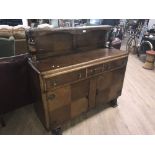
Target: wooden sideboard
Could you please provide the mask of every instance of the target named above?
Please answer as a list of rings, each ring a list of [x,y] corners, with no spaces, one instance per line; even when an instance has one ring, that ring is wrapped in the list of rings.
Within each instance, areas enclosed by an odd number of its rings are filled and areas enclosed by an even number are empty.
[[[121,94],[128,56],[127,52],[111,48],[105,48],[106,40],[108,32],[111,28],[110,26],[99,26],[97,27],[86,27],[62,29],[56,29],[43,31],[37,29],[29,30],[27,33],[30,52],[32,57],[29,61],[31,73],[31,84],[35,101],[34,104],[35,109],[41,121],[47,130],[51,130],[55,133],[59,132],[60,127],[65,123],[101,104],[109,103],[113,106],[117,105],[117,99]]]

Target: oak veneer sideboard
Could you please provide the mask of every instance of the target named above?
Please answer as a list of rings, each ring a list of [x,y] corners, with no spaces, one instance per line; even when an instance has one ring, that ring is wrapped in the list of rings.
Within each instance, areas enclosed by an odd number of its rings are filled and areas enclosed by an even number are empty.
[[[63,28],[48,30],[44,30],[33,29],[28,31],[27,33],[30,52],[32,57],[29,61],[32,82],[31,82],[33,93],[35,99],[34,106],[37,113],[41,121],[47,130],[52,130],[56,135],[63,124],[94,108],[101,104],[109,103],[113,106],[117,105],[117,98],[121,95],[124,77],[128,58],[128,54],[124,51],[119,50],[112,48],[105,48],[106,40],[108,32],[111,28],[110,26],[97,26],[97,27]]]

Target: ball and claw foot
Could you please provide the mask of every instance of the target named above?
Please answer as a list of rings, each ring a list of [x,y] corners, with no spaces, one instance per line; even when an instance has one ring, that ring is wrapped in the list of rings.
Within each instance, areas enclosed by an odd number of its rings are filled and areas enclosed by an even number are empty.
[[[60,127],[56,128],[51,130],[53,131],[51,131],[53,135],[62,135],[62,128]]]
[[[118,106],[117,101],[117,99],[115,99],[110,102],[110,103],[113,108],[117,107]]]

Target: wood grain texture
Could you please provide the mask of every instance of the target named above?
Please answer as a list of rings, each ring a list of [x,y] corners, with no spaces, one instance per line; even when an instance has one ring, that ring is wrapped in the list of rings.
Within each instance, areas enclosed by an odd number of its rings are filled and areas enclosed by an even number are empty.
[[[33,29],[29,31],[28,35],[30,46],[33,44],[35,46],[36,52],[37,62],[33,59],[30,61],[33,71],[37,73],[40,79],[41,80],[37,82],[41,84],[39,91],[42,97],[42,105],[44,105],[42,109],[46,115],[42,116],[42,112],[36,109],[36,111],[40,119],[47,130],[56,130],[57,127],[63,127],[65,122],[70,121],[74,118],[88,111],[88,108],[92,106],[88,104],[90,103],[92,104],[90,100],[95,101],[95,106],[97,106],[96,102],[100,101],[100,104],[109,102],[115,99],[116,100],[119,95],[118,91],[122,90],[122,83],[119,83],[120,75],[112,70],[119,70],[119,68],[126,68],[126,66],[128,55],[125,51],[118,50],[110,48],[109,49],[105,48],[106,36],[110,27],[105,28],[104,26],[93,28],[87,27],[80,29],[60,29],[53,31],[44,31],[44,34],[42,31]],[[99,76],[104,73],[105,74],[109,74],[114,77],[115,77],[114,81],[119,85],[113,89],[113,84],[111,80],[110,82],[109,89],[102,92],[101,91],[99,97],[91,86],[96,86],[96,81],[94,81],[95,84],[90,86],[90,82],[91,78],[93,78]],[[41,100],[39,98],[34,101],[36,106],[38,105],[37,109],[41,109],[40,103],[36,103]],[[106,83],[108,79],[103,78],[102,83]],[[82,80],[87,80],[88,83],[81,84]],[[41,54],[45,56],[44,59],[37,56]],[[67,50],[72,52],[69,54],[64,53]],[[34,51],[29,52],[33,58]],[[58,54],[54,56],[52,52],[56,52]],[[60,51],[63,51],[63,54],[62,53],[60,57]],[[41,118],[46,118],[43,122]],[[49,57],[48,52],[52,55]],[[36,80],[32,83],[36,84]],[[118,75],[116,77],[113,73]],[[80,90],[81,94],[77,92]],[[123,73],[122,73],[124,78],[124,71]],[[97,86],[100,87],[100,84]]]

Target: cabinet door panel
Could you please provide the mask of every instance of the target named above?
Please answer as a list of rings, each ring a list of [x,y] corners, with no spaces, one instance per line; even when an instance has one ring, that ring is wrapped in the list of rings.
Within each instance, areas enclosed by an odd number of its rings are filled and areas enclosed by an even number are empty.
[[[82,113],[87,111],[88,109],[88,99],[86,98],[82,98],[80,99],[75,101],[71,103],[71,118],[73,118],[81,114]]]
[[[70,120],[70,105],[65,105],[67,106],[64,106],[60,108],[50,112],[50,123],[52,127],[56,127],[63,124],[64,123],[69,120]]]
[[[111,87],[113,80],[113,73],[112,72],[109,72],[105,73],[98,77],[97,82],[97,90],[100,91],[104,90],[110,87]]]
[[[112,99],[113,99],[121,95],[123,85],[125,70],[125,68],[123,68],[113,71],[113,75],[112,86],[109,93],[109,97]]]
[[[116,98],[121,95],[122,88],[123,84],[125,69],[125,67],[120,69],[119,69],[103,74],[97,78],[96,99],[96,104],[99,104],[108,102]]]
[[[52,92],[48,92],[47,94],[47,98],[49,111],[51,111],[61,107],[65,105],[66,105],[70,104],[71,98],[71,91],[70,86],[66,86],[61,88],[56,89]]]
[[[96,104],[101,104],[109,102],[110,100],[109,96],[110,88],[105,89],[100,91],[97,91],[96,98]]]
[[[84,97],[88,97],[89,89],[89,82],[90,84],[89,80],[85,80],[81,81],[77,83],[71,85],[71,101],[74,101]]]
[[[90,81],[88,80],[84,80],[82,81],[81,81],[77,83],[71,85],[71,117],[73,118],[88,110],[88,103],[89,87]]]
[[[93,108],[94,106],[95,108],[96,102],[96,85],[97,81],[96,83],[97,79],[98,78],[93,78],[90,80],[90,84],[89,97],[89,109]]]

